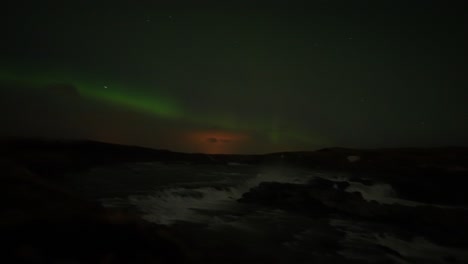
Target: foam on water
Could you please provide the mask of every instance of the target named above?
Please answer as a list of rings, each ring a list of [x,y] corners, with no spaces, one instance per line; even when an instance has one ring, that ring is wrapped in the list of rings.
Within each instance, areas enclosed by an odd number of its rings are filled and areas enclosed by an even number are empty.
[[[424,260],[424,263],[447,263],[446,259],[461,260],[468,260],[468,252],[463,249],[450,248],[438,245],[435,244],[421,237],[417,237],[409,241],[403,240],[388,234],[381,235],[375,234],[376,239],[378,244],[391,249],[399,253],[407,259],[414,261],[420,261]]]
[[[165,178],[168,183],[153,187],[146,185],[141,192],[135,188],[131,195],[123,197],[108,197],[102,200],[103,205],[109,207],[135,207],[143,213],[144,219],[161,224],[169,225],[179,221],[202,222],[206,223],[211,221],[213,217],[199,212],[203,210],[208,211],[228,210],[238,204],[234,201],[238,199],[245,193],[262,182],[275,182],[303,184],[314,178],[322,178],[338,182],[347,181],[350,185],[344,191],[361,193],[364,199],[368,201],[376,201],[382,204],[399,204],[409,206],[418,206],[426,204],[411,201],[398,198],[391,185],[377,182],[372,185],[367,185],[349,180],[350,175],[346,173],[321,172],[281,167],[266,167],[258,171],[250,170],[242,166],[210,167],[196,167],[195,172],[193,167],[181,166],[170,166],[149,163],[135,165],[135,170],[139,172],[135,177],[141,177],[143,170],[144,174],[143,183],[153,183],[146,178],[154,178],[154,174],[159,175],[155,178]],[[128,167],[133,169],[133,164]]]
[[[169,225],[179,221],[202,222],[206,223],[212,220],[213,216],[209,216],[199,213],[200,210],[226,210],[236,204],[236,200],[242,197],[242,195],[262,182],[304,183],[311,179],[307,177],[302,177],[291,171],[283,169],[270,168],[264,170],[255,176],[245,181],[235,183],[231,181],[231,186],[217,182],[205,183],[205,185],[196,187],[192,186],[188,187],[183,184],[158,189],[153,193],[149,195],[134,195],[129,197],[129,202],[143,212],[143,218],[148,221],[160,224]],[[235,176],[235,173],[230,176]]]
[[[348,182],[349,186],[344,190],[347,192],[357,192],[361,194],[364,200],[369,201],[375,201],[381,204],[397,204],[414,207],[417,206],[432,206],[440,208],[453,209],[468,209],[463,207],[457,206],[449,206],[434,204],[430,204],[408,200],[399,198],[396,192],[391,185],[386,183],[376,182],[371,185],[366,185],[359,182],[354,182],[349,180],[349,175],[344,173],[330,173],[315,173],[314,176],[337,182]]]
[[[381,204],[396,204],[413,207],[420,206],[429,206],[447,209],[468,209],[463,207],[457,206],[451,206],[435,204],[431,204],[420,202],[413,201],[399,198],[396,192],[390,184],[382,183],[376,183],[372,185],[365,185],[361,183],[357,182],[349,182],[350,186],[346,188],[345,192],[359,192],[362,196],[364,200],[369,201],[375,201]]]
[[[129,198],[130,202],[137,206],[144,214],[143,218],[151,222],[168,225],[178,221],[187,221],[198,222],[203,221],[203,215],[198,214],[194,209],[223,209],[227,203],[235,199],[240,195],[236,188],[230,188],[221,190],[210,187],[205,187],[196,189],[174,188],[163,189],[155,192],[154,194],[145,196],[132,196]]]
[[[368,260],[371,258],[379,259],[380,258],[387,258],[391,259],[396,263],[447,263],[447,259],[458,260],[464,260],[468,259],[468,253],[466,250],[441,246],[434,243],[422,237],[417,237],[407,240],[403,240],[392,234],[386,233],[378,233],[372,230],[372,228],[364,223],[356,223],[348,220],[338,219],[330,219],[330,225],[346,233],[345,237],[341,242],[343,248],[339,254],[351,259],[357,259]]]

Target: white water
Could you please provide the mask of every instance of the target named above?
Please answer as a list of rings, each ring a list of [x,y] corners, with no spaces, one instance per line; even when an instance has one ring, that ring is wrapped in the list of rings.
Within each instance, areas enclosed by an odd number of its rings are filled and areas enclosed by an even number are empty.
[[[159,224],[170,225],[178,221],[185,221],[201,223],[211,222],[215,216],[200,213],[201,210],[210,211],[229,210],[233,207],[239,206],[235,201],[248,191],[262,182],[305,183],[314,178],[318,177],[334,181],[346,181],[351,185],[344,190],[350,192],[360,192],[366,201],[376,201],[382,204],[399,204],[409,206],[419,206],[428,204],[415,202],[398,198],[391,185],[383,183],[375,183],[369,186],[361,183],[349,181],[349,175],[342,173],[316,172],[280,167],[263,168],[260,172],[251,175],[236,171],[197,171],[195,177],[199,179],[208,179],[204,181],[194,181],[176,182],[160,186],[155,186],[152,191],[136,192],[126,198],[108,198],[100,200],[106,207],[134,206],[142,212],[145,220]],[[180,168],[176,171],[182,173],[186,170]],[[186,174],[194,173],[192,167]],[[158,164],[158,168],[164,167]]]
[[[381,235],[375,234],[376,239],[378,244],[394,250],[398,252],[412,263],[413,262],[424,261],[424,263],[439,263],[443,261],[445,257],[450,257],[456,260],[464,260],[468,259],[468,251],[461,249],[450,248],[437,245],[421,237],[417,237],[409,241],[402,240],[392,235],[388,234]]]
[[[445,263],[444,258],[449,257],[459,260],[464,260],[468,259],[468,253],[466,250],[441,246],[433,243],[422,237],[418,237],[408,240],[404,240],[399,238],[394,235],[387,233],[377,233],[369,229],[364,223],[358,224],[346,220],[338,219],[331,219],[330,224],[336,228],[345,232],[346,236],[342,243],[345,248],[338,253],[352,259],[360,259],[368,261],[372,258],[378,259],[382,251],[374,246],[377,245],[387,248],[397,253],[384,253],[396,263],[408,264],[411,263]]]
[[[318,177],[338,182],[345,181],[351,185],[344,191],[361,193],[366,201],[376,201],[383,204],[392,204],[396,203],[411,206],[425,205],[423,204],[399,199],[390,185],[382,183],[377,183],[370,186],[349,181],[349,175],[342,173],[317,172],[277,167],[265,168],[261,170],[249,170],[240,165],[235,164],[227,168],[211,167],[169,166],[165,165],[141,164],[135,168],[131,165],[129,170],[119,173],[125,175],[135,172],[131,177],[132,181],[141,174],[142,182],[149,184],[141,184],[132,189],[133,194],[100,200],[107,206],[121,207],[130,206],[138,208],[143,214],[143,218],[151,222],[170,226],[180,221],[184,222],[199,223],[210,229],[222,230],[227,227],[235,229],[234,233],[255,233],[264,232],[261,236],[277,232],[282,232],[286,229],[294,235],[282,245],[286,248],[297,253],[311,252],[321,231],[322,226],[307,219],[295,219],[293,214],[283,211],[257,208],[245,214],[239,213],[245,205],[235,202],[245,193],[262,182],[304,183]],[[419,263],[444,263],[443,258],[447,256],[466,260],[468,256],[459,250],[441,247],[421,238],[410,241],[403,241],[389,234],[378,234],[369,226],[363,223],[338,220],[329,221],[332,227],[345,232],[347,236],[339,241],[344,249],[338,253],[351,259],[367,261],[372,259],[378,262],[384,259],[390,259],[397,263],[413,263],[412,259]],[[164,177],[165,182],[157,181],[155,185],[153,180],[147,177]],[[385,252],[381,247],[387,248],[399,253]],[[327,234],[327,225],[325,221],[323,234]]]
[[[218,211],[219,210],[227,210],[231,207],[238,205],[235,201],[252,188],[258,185],[262,182],[302,183],[306,183],[312,176],[297,175],[297,171],[293,171],[285,169],[270,168],[243,182],[234,183],[230,186],[226,187],[226,181],[219,188],[220,182],[212,182],[207,186],[193,187],[187,187],[182,184],[158,189],[154,193],[147,195],[135,195],[129,197],[130,203],[136,206],[139,210],[143,212],[143,218],[148,221],[160,224],[169,225],[179,221],[202,222],[207,222],[213,220],[209,216],[199,213],[200,210]]]

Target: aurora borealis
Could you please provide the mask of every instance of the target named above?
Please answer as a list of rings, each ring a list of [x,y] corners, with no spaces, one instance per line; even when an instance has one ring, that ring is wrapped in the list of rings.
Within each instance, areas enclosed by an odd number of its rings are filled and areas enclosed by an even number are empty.
[[[3,136],[15,135],[84,138],[192,152],[227,153],[253,153],[288,150],[309,150],[330,146],[359,147],[432,146],[467,144],[467,80],[464,76],[467,43],[463,3],[444,4],[440,1],[383,1],[377,4],[370,1],[313,1],[307,4],[287,4],[273,1],[244,4],[162,4],[157,1],[32,1],[20,2],[7,5],[0,20],[3,30],[2,55],[0,67]]]

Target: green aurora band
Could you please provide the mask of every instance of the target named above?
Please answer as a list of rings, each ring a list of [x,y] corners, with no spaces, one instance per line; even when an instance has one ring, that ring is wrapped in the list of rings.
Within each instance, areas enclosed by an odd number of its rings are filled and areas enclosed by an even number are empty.
[[[213,114],[201,113],[203,114],[188,113],[175,99],[168,96],[157,95],[156,93],[148,94],[143,94],[132,92],[137,89],[131,90],[124,86],[113,83],[92,79],[76,78],[68,74],[29,74],[25,75],[8,73],[4,71],[0,73],[0,80],[14,82],[24,84],[37,89],[44,89],[48,86],[54,84],[62,84],[73,85],[81,97],[90,99],[123,107],[150,115],[162,119],[175,120],[200,126],[206,126],[212,129],[228,130],[237,132],[252,133],[265,136],[271,144],[279,144],[292,141],[314,146],[321,146],[331,143],[322,136],[310,132],[297,129],[288,128],[288,131],[281,130],[279,120],[274,119],[269,122],[262,120],[257,120],[254,122],[247,122],[228,114]]]

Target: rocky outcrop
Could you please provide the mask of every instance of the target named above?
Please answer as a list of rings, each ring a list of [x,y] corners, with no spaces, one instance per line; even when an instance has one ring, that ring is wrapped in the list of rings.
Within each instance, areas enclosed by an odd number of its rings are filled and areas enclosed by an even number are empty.
[[[295,184],[271,182],[264,182],[243,195],[239,202],[259,204],[265,206],[312,215],[340,215],[347,218],[360,219],[397,227],[401,229],[410,230],[413,236],[422,236],[443,245],[463,247],[468,246],[468,227],[463,223],[468,223],[468,211],[463,209],[452,209],[429,206],[419,206],[413,207],[396,204],[380,204],[375,201],[366,201],[361,194],[356,192],[352,193],[346,192],[347,182],[334,182],[323,179],[319,179],[307,184]]]
[[[64,174],[87,169],[97,166],[129,162],[158,161],[163,163],[276,165],[302,167],[351,173],[349,181],[369,186],[379,182],[389,183],[401,198],[427,203],[453,205],[468,205],[468,198],[466,194],[468,152],[466,148],[365,150],[334,148],[311,152],[278,153],[265,155],[221,155],[187,154],[87,141],[66,142],[34,141],[20,141],[0,143],[0,159],[9,160],[0,162],[0,230],[1,256],[4,263],[179,263],[189,261],[196,255],[196,260],[209,260],[217,256],[211,263],[227,262],[225,256],[241,255],[235,245],[221,245],[215,238],[213,243],[205,246],[200,243],[206,232],[196,227],[179,226],[175,228],[156,226],[139,220],[135,213],[126,211],[105,209],[95,203],[86,201],[65,189],[59,183]],[[397,229],[399,236],[409,240],[417,235],[442,245],[467,248],[468,244],[468,216],[465,210],[423,206],[411,207],[395,204],[382,204],[364,199],[360,193],[346,192],[350,183],[318,179],[307,184],[263,183],[244,194],[240,202],[254,204],[311,216],[306,219],[327,223],[314,228],[313,233],[318,234],[315,247],[319,252],[318,256],[324,256],[323,252],[335,252],[330,261],[317,260],[316,263],[339,263],[340,256],[335,254],[345,233],[331,225],[330,219],[350,220],[351,224],[370,223],[376,232],[395,233]],[[195,255],[185,248],[189,241],[189,248],[197,249]],[[200,194],[190,192],[181,195],[195,196]],[[240,263],[233,257],[230,263]],[[197,263],[210,263],[206,261],[191,261]],[[350,263],[347,259],[340,263]]]
[[[96,204],[83,200],[53,183],[38,177],[26,169],[3,160],[0,164],[1,175],[0,180],[1,184],[0,199],[2,206],[0,213],[0,238],[2,262],[7,263],[183,263],[185,255],[182,244],[175,239],[167,228],[151,225],[139,220],[133,213],[105,209]]]

